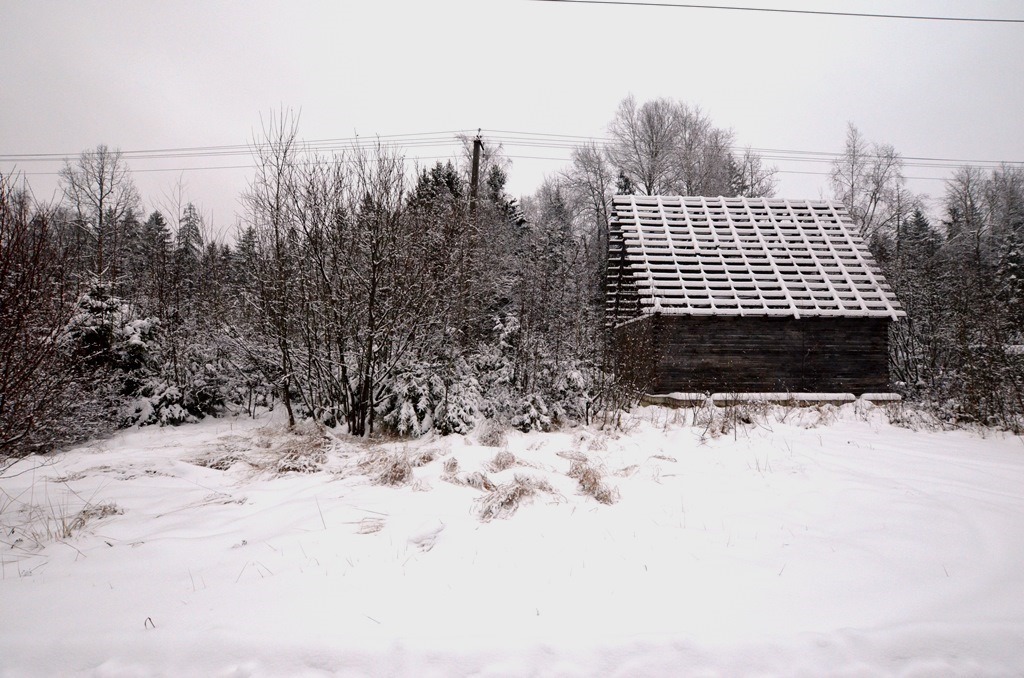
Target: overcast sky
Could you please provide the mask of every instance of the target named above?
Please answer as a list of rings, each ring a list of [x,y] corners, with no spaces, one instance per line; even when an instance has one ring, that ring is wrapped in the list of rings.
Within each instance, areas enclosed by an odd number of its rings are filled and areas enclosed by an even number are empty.
[[[1024,24],[986,24],[799,15],[683,8],[606,6],[514,0],[459,0],[288,2],[61,2],[0,0],[0,154],[74,154],[102,143],[127,151],[245,145],[259,129],[261,116],[285,106],[301,111],[300,135],[306,139],[336,139],[483,129],[506,139],[505,151],[513,160],[509,186],[513,195],[532,193],[544,176],[566,167],[569,151],[539,134],[603,137],[617,104],[631,92],[639,101],[665,96],[701,106],[719,126],[733,128],[740,145],[763,149],[839,152],[849,120],[870,140],[893,144],[905,157],[1024,162]],[[179,180],[217,230],[229,232],[243,211],[238,199],[251,173],[243,153],[130,160],[147,209],[158,208]],[[816,0],[743,0],[743,6],[1024,19],[1021,0]],[[828,196],[827,162],[795,162],[790,154],[772,161],[781,171],[778,195],[795,198]],[[60,160],[0,160],[0,171],[22,170],[39,199],[54,196]],[[911,189],[939,197],[950,170],[933,162],[907,161]],[[450,135],[437,135],[440,145],[409,145],[407,156],[452,158],[459,152]],[[511,131],[541,144],[513,145]]]

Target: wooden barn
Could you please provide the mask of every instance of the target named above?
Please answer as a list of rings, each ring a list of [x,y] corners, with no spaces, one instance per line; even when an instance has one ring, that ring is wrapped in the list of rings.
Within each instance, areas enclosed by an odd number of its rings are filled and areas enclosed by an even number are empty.
[[[905,315],[845,208],[832,202],[752,198],[644,196],[617,196],[614,200],[609,235],[607,311],[625,367],[640,377],[648,393],[843,393],[859,395],[889,391],[888,325]]]

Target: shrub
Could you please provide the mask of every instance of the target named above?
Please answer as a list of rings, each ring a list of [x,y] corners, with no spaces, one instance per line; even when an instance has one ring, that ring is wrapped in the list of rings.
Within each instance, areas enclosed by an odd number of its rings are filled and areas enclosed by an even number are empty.
[[[415,363],[398,372],[386,387],[386,396],[378,411],[383,426],[401,435],[416,437],[434,430],[443,435],[470,433],[480,413],[479,406],[480,395],[478,385],[464,361],[459,360],[452,376],[442,376],[440,368],[424,363]]]
[[[511,420],[511,426],[526,433],[532,430],[545,431],[549,430],[551,426],[551,418],[546,404],[542,396],[535,393],[529,395],[521,401],[518,412]]]

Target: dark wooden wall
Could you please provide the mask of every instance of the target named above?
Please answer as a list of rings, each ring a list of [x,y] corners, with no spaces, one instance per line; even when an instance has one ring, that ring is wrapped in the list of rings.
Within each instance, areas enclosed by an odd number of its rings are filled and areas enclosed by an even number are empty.
[[[650,382],[648,393],[695,392],[845,392],[857,394],[889,391],[888,356],[888,318],[796,318],[654,315],[616,329],[620,355],[630,357],[630,369]]]

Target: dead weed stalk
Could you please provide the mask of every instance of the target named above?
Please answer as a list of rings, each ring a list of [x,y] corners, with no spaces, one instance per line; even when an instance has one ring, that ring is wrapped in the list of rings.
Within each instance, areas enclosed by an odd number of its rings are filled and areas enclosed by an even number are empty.
[[[524,475],[516,474],[511,482],[500,484],[483,497],[477,500],[477,514],[480,520],[486,522],[496,518],[509,518],[515,513],[523,502],[542,492],[552,494],[554,490],[546,480]]]
[[[572,461],[567,475],[577,480],[581,492],[604,504],[614,504],[620,497],[617,489],[611,488],[604,483],[602,473],[598,468],[582,461]]]

